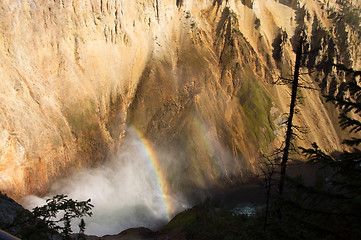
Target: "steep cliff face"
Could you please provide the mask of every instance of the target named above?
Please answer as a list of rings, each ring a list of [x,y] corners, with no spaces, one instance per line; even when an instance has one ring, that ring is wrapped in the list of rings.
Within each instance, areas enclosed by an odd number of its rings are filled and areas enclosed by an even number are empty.
[[[0,172],[0,189],[14,196],[46,192],[50,183],[69,169],[100,164],[106,159],[115,155],[130,125],[134,127],[153,143],[167,170],[177,161],[177,171],[168,171],[167,179],[177,190],[194,186],[205,188],[227,182],[242,181],[256,170],[258,152],[268,152],[283,137],[282,114],[288,107],[288,86],[275,86],[271,84],[280,73],[289,74],[294,57],[291,38],[297,35],[301,25],[306,25],[311,47],[323,46],[319,52],[309,59],[310,65],[338,57],[350,67],[360,67],[359,30],[335,25],[330,8],[320,1],[259,1],[190,1],[152,0],[130,1],[105,0],[17,1],[4,0],[0,4],[0,56],[1,86],[0,141],[1,149]],[[339,133],[333,111],[327,110],[318,93],[303,90],[305,98],[296,121],[310,130],[303,143],[318,141],[328,152],[341,148]],[[316,76],[327,92],[330,85],[327,79],[334,73],[328,71]],[[334,46],[330,59],[324,59],[322,51],[328,51],[325,45]],[[347,36],[342,43],[337,36]]]
[[[132,98],[139,78],[152,48],[151,38],[153,33],[149,30],[148,19],[156,20],[154,5],[150,2],[127,4],[110,1],[23,1],[19,2],[5,1],[1,3],[1,61],[2,81],[1,92],[2,102],[1,132],[2,156],[1,169],[3,173],[1,181],[2,189],[20,194],[35,191],[43,191],[52,178],[69,167],[85,165],[103,160],[106,154],[120,138],[124,123],[122,115]],[[112,120],[117,121],[116,130],[109,128]]]

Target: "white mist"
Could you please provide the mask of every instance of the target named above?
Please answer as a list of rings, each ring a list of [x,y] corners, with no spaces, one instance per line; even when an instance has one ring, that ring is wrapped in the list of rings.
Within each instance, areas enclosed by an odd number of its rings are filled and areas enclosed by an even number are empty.
[[[85,219],[86,225],[86,234],[93,235],[102,236],[106,234],[116,234],[127,228],[142,227],[146,227],[152,229],[156,229],[169,220],[164,200],[157,180],[157,176],[150,164],[150,159],[143,150],[143,144],[133,136],[129,136],[127,141],[118,157],[107,162],[102,166],[92,169],[78,170],[69,177],[61,180],[53,184],[50,192],[51,196],[57,194],[65,194],[74,200],[83,201],[90,198],[93,205],[93,217]],[[27,196],[23,201],[23,205],[28,209],[45,204],[45,199],[49,198],[41,198],[34,196]],[[173,205],[179,209],[174,212],[182,210],[174,195],[172,196]],[[74,231],[77,224],[73,222]]]

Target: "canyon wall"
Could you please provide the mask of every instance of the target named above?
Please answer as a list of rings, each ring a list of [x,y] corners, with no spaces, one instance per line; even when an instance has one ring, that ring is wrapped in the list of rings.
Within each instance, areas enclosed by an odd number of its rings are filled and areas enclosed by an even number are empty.
[[[244,181],[256,172],[260,152],[268,153],[281,142],[284,134],[284,123],[289,101],[290,86],[271,84],[281,76],[291,75],[295,55],[292,49],[302,28],[306,25],[309,47],[317,50],[304,61],[309,67],[321,63],[341,62],[350,67],[361,68],[360,30],[347,23],[336,20],[337,4],[311,0],[295,1],[256,0],[252,1],[193,0],[140,0],[132,1],[110,0],[31,0],[17,1],[5,0],[0,3],[0,109],[0,189],[14,197],[20,197],[30,193],[41,194],[46,192],[53,181],[73,169],[96,166],[115,156],[130,126],[136,129],[151,142],[167,172],[167,178],[174,189],[205,188]],[[336,111],[324,103],[319,92],[303,89],[296,123],[308,128],[308,132],[299,143],[306,146],[315,141],[328,152],[342,149]],[[330,69],[304,76],[310,86],[320,86],[324,92],[338,93],[335,84],[342,76]]]

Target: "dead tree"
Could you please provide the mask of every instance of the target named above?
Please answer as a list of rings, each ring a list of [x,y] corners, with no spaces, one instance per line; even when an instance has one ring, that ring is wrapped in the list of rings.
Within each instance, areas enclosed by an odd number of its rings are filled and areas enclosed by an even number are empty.
[[[286,174],[287,164],[289,158],[289,154],[291,143],[293,127],[292,121],[295,113],[295,109],[297,98],[298,83],[300,66],[301,65],[302,51],[303,38],[301,36],[299,45],[297,50],[296,51],[296,58],[294,75],[292,85],[292,90],[290,108],[289,116],[287,122],[287,128],[285,142],[285,146],[283,150],[283,154],[280,169],[280,178],[278,191],[281,196],[283,195],[285,178]]]

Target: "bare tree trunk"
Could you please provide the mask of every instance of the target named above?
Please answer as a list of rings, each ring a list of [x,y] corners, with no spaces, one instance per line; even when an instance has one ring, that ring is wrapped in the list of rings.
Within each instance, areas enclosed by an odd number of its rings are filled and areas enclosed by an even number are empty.
[[[281,163],[280,177],[279,188],[279,194],[281,195],[283,194],[284,186],[284,180],[285,178],[288,159],[292,135],[292,130],[293,126],[292,122],[293,120],[296,102],[297,92],[298,87],[299,71],[301,63],[302,49],[302,45],[303,39],[301,36],[299,46],[296,52],[296,59],[294,75],[292,87],[292,91],[290,107],[290,111],[287,123],[287,129],[285,142],[285,146]]]
[[[269,208],[269,204],[271,193],[271,189],[272,181],[273,171],[268,177],[270,178],[266,179],[266,197],[266,207],[264,223],[264,231],[265,233],[268,225]]]

